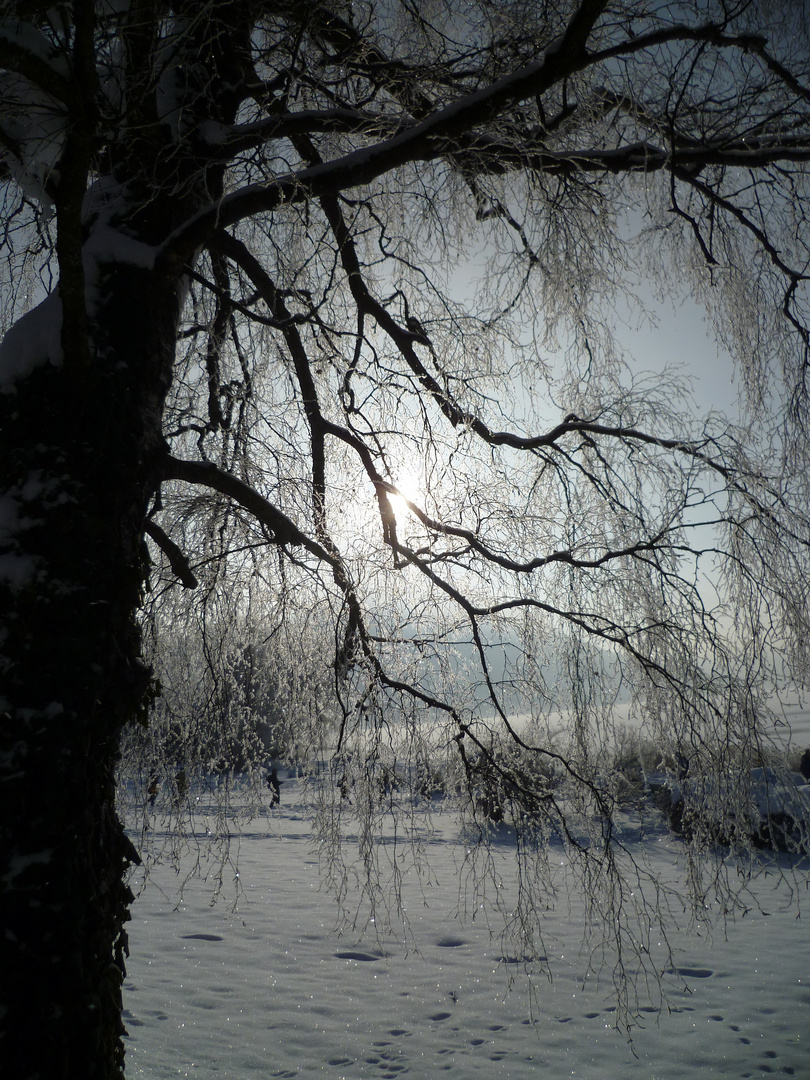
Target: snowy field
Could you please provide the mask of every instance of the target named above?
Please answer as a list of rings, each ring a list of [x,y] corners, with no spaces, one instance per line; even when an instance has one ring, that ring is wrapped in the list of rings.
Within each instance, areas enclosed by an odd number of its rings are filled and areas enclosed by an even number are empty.
[[[202,848],[155,870],[133,908],[130,961],[124,1001],[127,1030],[127,1076],[153,1080],[181,1076],[247,1080],[252,1077],[429,1078],[440,1076],[521,1080],[542,1076],[594,1080],[628,1077],[662,1080],[704,1077],[810,1076],[810,951],[805,918],[799,920],[773,863],[764,859],[753,887],[760,906],[710,939],[704,929],[675,938],[675,967],[665,979],[668,1003],[654,1000],[640,1012],[632,1044],[617,1030],[609,980],[583,979],[587,965],[578,947],[582,907],[577,897],[550,912],[542,928],[554,978],[538,977],[531,995],[522,974],[522,960],[484,919],[459,920],[459,863],[466,851],[455,815],[439,806],[425,849],[435,874],[431,884],[420,890],[415,875],[406,873],[402,885],[414,940],[370,926],[337,933],[335,900],[323,889],[298,782],[287,779],[282,789],[282,804],[243,826],[236,838],[241,899],[233,912],[234,867],[226,869],[222,897],[212,905],[212,882],[191,878],[179,899],[178,888],[197,860],[204,877],[216,867]],[[666,877],[678,872],[681,844],[663,830],[640,841]],[[494,848],[507,891],[515,853],[506,835]],[[198,803],[194,827],[205,832],[206,806]],[[157,813],[151,825],[158,834],[171,824]]]

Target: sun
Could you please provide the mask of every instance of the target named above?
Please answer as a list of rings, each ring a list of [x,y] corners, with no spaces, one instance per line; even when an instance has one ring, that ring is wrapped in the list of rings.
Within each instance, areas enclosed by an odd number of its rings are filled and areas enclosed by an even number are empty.
[[[415,520],[415,515],[407,503],[411,503],[422,509],[424,502],[424,492],[415,472],[411,469],[404,468],[400,470],[394,482],[399,494],[389,494],[389,500],[399,526]]]

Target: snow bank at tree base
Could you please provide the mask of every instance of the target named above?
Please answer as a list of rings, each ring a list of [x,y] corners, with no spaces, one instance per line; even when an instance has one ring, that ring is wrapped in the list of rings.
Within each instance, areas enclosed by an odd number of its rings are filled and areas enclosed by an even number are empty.
[[[664,979],[668,1000],[641,1000],[632,1045],[616,1029],[609,971],[597,980],[579,946],[584,906],[578,896],[560,900],[540,926],[553,974],[551,982],[539,974],[531,996],[524,979],[524,958],[477,907],[463,921],[456,916],[466,896],[465,855],[456,816],[439,808],[423,848],[434,870],[430,882],[404,871],[403,898],[414,936],[369,921],[337,936],[335,903],[324,888],[298,781],[285,781],[281,806],[233,830],[231,845],[234,861],[222,867],[206,853],[207,832],[217,830],[212,807],[192,799],[199,842],[185,855],[154,870],[145,891],[134,904],[130,933],[132,952],[125,989],[128,1076],[162,1080],[183,1075],[237,1080],[323,1076],[356,1080],[368,1078],[534,1080],[539,1076],[585,1080],[721,1077],[806,1076],[805,1018],[810,999],[805,934],[774,861],[765,860],[753,881],[751,911],[710,940],[704,925],[675,937],[675,963]],[[664,829],[638,840],[638,849],[667,880],[680,873],[683,844]],[[492,853],[506,898],[514,885],[514,849],[503,829]],[[171,841],[172,819],[161,813],[149,818],[157,842]],[[179,895],[179,887],[196,862],[207,881],[192,877]],[[224,888],[217,904],[211,902],[216,881]],[[237,911],[232,908],[236,887],[243,890]],[[783,865],[805,865],[782,856]]]

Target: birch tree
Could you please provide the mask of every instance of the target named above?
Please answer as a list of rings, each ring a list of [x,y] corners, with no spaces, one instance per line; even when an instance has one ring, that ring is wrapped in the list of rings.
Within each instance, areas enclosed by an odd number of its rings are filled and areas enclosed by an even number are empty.
[[[425,731],[456,765],[475,815],[482,784],[506,792],[526,853],[561,835],[595,894],[612,896],[619,935],[627,933],[611,784],[599,773],[618,687],[669,752],[706,776],[758,762],[768,736],[770,692],[807,676],[808,158],[810,154],[810,63],[804,7],[758,0],[657,3],[366,0],[10,2],[0,4],[0,151],[4,268],[0,357],[2,829],[2,1060],[16,1077],[121,1077],[121,1000],[129,896],[122,873],[138,856],[115,813],[114,776],[121,740],[145,715],[154,688],[142,641],[144,591],[157,573],[193,595],[218,565],[233,573],[232,596],[258,589],[284,619],[312,609],[328,627],[337,752],[361,745],[370,757],[393,725],[418,756]],[[655,294],[696,299],[734,368],[741,395],[739,416],[697,415],[687,386],[643,355],[630,362],[614,330]],[[565,779],[565,801],[550,780],[525,781],[527,759],[535,776]],[[734,821],[731,792],[720,812]]]

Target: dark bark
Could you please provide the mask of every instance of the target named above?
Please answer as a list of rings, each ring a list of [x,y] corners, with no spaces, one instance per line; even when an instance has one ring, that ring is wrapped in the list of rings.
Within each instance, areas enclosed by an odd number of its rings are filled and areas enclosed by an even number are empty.
[[[144,714],[152,680],[142,660],[138,616],[148,559],[143,537],[150,504],[160,486],[165,450],[162,428],[164,402],[172,376],[185,264],[176,262],[168,272],[114,261],[91,267],[92,287],[86,298],[83,250],[95,227],[84,202],[95,121],[92,85],[69,102],[70,132],[55,191],[64,363],[42,365],[0,397],[0,491],[7,492],[0,528],[9,520],[5,563],[0,556],[0,604],[14,629],[0,644],[0,923],[4,931],[0,955],[0,1072],[19,1080],[119,1080],[123,1075],[122,986],[131,894],[124,881],[126,867],[138,858],[116,814],[114,777],[121,731]],[[156,122],[151,74],[156,23],[141,20],[135,7],[121,45],[139,75],[129,82],[131,132],[112,145],[104,159],[114,181],[126,177],[128,197],[102,225],[144,245],[157,245],[222,191],[222,165],[213,165],[189,143],[179,154],[167,126]],[[232,121],[239,102],[233,63],[240,53],[232,19],[213,25],[195,23],[199,37],[178,43],[177,71],[220,72],[201,96],[189,82],[186,116]]]
[[[120,267],[109,277],[110,295],[99,315],[91,359],[67,355],[63,366],[43,366],[0,399],[0,471],[17,509],[18,527],[34,572],[0,582],[14,630],[2,644],[2,728],[0,732],[0,917],[4,931],[0,964],[4,1013],[0,1051],[6,1076],[104,1080],[123,1075],[121,997],[130,893],[122,878],[128,864],[138,859],[114,810],[114,775],[121,729],[142,711],[151,679],[140,659],[140,634],[136,619],[146,567],[142,533],[149,500],[156,487],[161,453],[160,411],[171,365],[178,307],[170,288],[154,289],[148,273]]]

